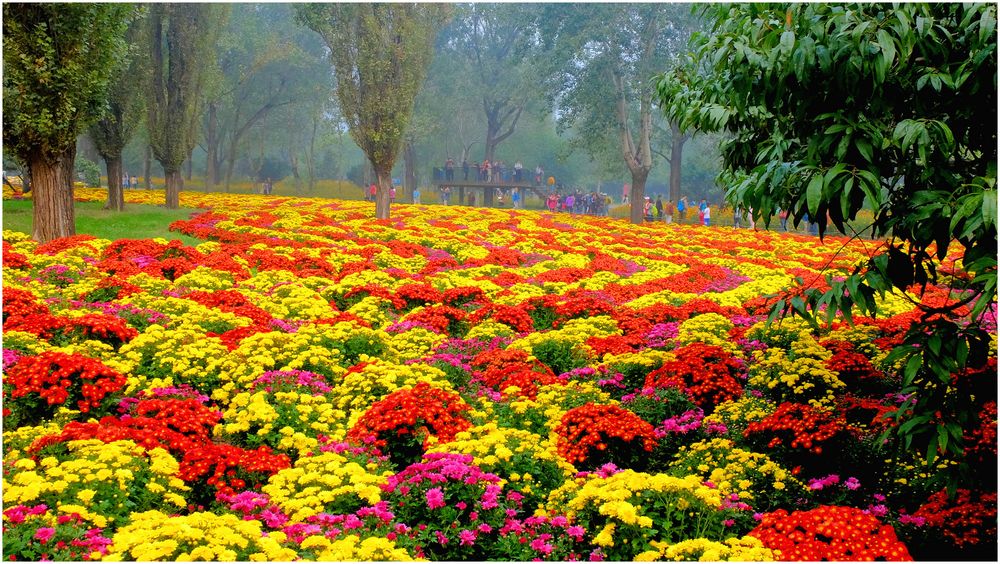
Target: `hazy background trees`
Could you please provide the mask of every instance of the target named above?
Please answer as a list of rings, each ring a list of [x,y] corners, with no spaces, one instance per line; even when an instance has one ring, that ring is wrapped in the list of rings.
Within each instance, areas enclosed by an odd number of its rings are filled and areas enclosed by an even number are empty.
[[[620,201],[623,184],[639,189],[645,176],[644,193],[722,200],[714,179],[721,166],[714,138],[678,133],[654,104],[648,86],[651,75],[669,69],[700,22],[687,5],[615,4],[475,4],[450,4],[452,18],[437,34],[431,65],[419,91],[389,176],[409,195],[416,186],[425,188],[425,202],[432,200],[433,173],[451,156],[460,179],[462,161],[502,160],[508,168],[520,160],[527,174],[539,165],[567,189],[600,190]],[[156,189],[164,189],[165,177],[173,178],[172,190],[253,191],[267,177],[278,183],[278,193],[328,196],[331,181],[351,182],[358,187],[347,195],[359,198],[376,176],[363,151],[352,141],[336,91],[328,47],[319,34],[295,20],[296,4],[154,5],[144,6],[143,31],[162,19],[161,65],[143,64],[139,55],[154,55],[151,35],[131,38],[132,48],[101,106],[104,126],[131,126],[120,132],[120,166],[105,183],[115,190],[119,175],[138,176],[142,187],[154,176]],[[190,21],[199,51],[184,68],[192,77],[184,81],[186,113],[175,100],[170,125],[155,96],[150,98],[156,69],[162,69],[164,93],[170,66],[169,16]],[[77,169],[93,171],[97,161],[116,162],[108,131],[95,128],[77,141]],[[621,124],[625,126],[639,160],[635,172],[626,164]],[[24,169],[12,150],[5,150],[5,169]],[[139,124],[124,118],[146,106]]]

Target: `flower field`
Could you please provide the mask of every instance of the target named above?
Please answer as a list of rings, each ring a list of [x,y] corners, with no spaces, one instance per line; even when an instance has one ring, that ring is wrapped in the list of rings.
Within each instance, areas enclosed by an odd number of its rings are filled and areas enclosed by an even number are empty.
[[[180,204],[205,210],[171,229],[204,240],[196,248],[164,240],[103,240],[81,235],[40,245],[21,232],[3,232],[3,555],[6,560],[696,560],[882,560],[992,558],[996,551],[996,337],[985,365],[954,377],[954,387],[990,385],[974,396],[982,417],[963,428],[966,451],[966,461],[982,487],[949,495],[931,483],[924,452],[891,451],[878,437],[896,421],[882,417],[901,404],[899,370],[884,358],[919,314],[904,296],[884,296],[880,316],[813,329],[797,319],[765,324],[771,295],[794,286],[795,278],[822,287],[824,271],[846,271],[877,249],[878,242],[680,225],[634,225],[602,218],[468,207],[394,206],[392,221],[372,221],[372,205],[364,202],[183,193]],[[942,281],[959,274],[955,247],[939,267]],[[929,287],[921,300],[932,304],[949,298],[944,287]],[[159,203],[162,193],[134,191],[128,201]],[[77,199],[103,200],[103,190],[77,189]]]

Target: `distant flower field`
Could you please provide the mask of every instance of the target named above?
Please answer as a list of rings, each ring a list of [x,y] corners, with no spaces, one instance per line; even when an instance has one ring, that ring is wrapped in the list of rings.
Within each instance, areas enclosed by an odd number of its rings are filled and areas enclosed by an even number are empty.
[[[898,368],[884,359],[919,313],[904,296],[885,296],[879,317],[813,329],[797,320],[764,324],[773,295],[794,286],[795,278],[822,288],[825,272],[847,271],[877,249],[878,242],[680,225],[634,225],[604,218],[452,206],[394,206],[391,221],[373,221],[373,204],[332,200],[183,193],[180,205],[205,209],[171,229],[206,241],[194,247],[164,240],[101,240],[82,235],[38,245],[21,232],[3,232],[3,557],[8,560],[699,560],[906,560],[942,554],[988,555],[996,551],[996,391],[976,397],[982,416],[965,430],[967,464],[985,475],[979,490],[959,490],[954,498],[929,483],[923,452],[889,452],[878,436],[896,421],[883,417],[900,405]],[[129,191],[129,202],[161,203],[162,192]],[[943,280],[958,274],[955,248],[939,267]],[[922,297],[926,304],[947,299],[947,287],[931,287]],[[105,191],[78,188],[76,198],[101,201]],[[996,340],[984,371],[996,371]]]

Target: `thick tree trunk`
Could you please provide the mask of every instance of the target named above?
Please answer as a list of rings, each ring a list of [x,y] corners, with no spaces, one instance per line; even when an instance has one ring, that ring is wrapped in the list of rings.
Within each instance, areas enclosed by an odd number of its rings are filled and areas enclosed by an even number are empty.
[[[631,171],[631,175],[632,179],[630,191],[630,221],[634,224],[641,224],[644,220],[643,208],[644,202],[645,185],[649,174],[649,169],[641,169]]]
[[[180,171],[179,170],[167,171],[165,169],[166,184],[165,207],[169,209],[179,209],[179,195],[183,182]]]
[[[28,160],[32,182],[33,216],[32,238],[42,244],[57,238],[75,235],[75,222],[72,189],[72,175],[68,180],[65,176],[66,167],[63,161],[66,157],[52,164],[41,158],[32,158]]]
[[[120,153],[118,155],[105,157],[108,179],[108,198],[103,209],[108,209],[116,211],[124,211],[124,196],[122,184],[122,161]]]
[[[685,134],[681,134],[677,122],[671,122],[671,149],[670,168],[669,191],[669,199],[675,203],[679,201],[681,193],[682,153],[683,145],[691,137]]]
[[[144,177],[145,189],[150,190],[152,187],[151,177],[152,159],[152,147],[147,144],[144,156]]]
[[[390,193],[392,186],[391,169],[389,170],[376,170],[377,181],[376,202],[376,219],[390,219]]]

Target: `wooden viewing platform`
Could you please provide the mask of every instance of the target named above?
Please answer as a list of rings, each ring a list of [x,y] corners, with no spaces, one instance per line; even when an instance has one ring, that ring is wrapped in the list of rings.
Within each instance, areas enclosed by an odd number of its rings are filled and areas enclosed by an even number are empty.
[[[483,196],[479,201],[480,205],[490,206],[494,204],[496,189],[508,190],[517,188],[524,192],[530,191],[544,201],[547,196],[545,190],[548,186],[538,185],[526,181],[518,182],[493,182],[455,179],[450,181],[436,181],[435,185],[439,192],[446,187],[458,190],[458,204],[465,204],[466,189],[483,191]]]

